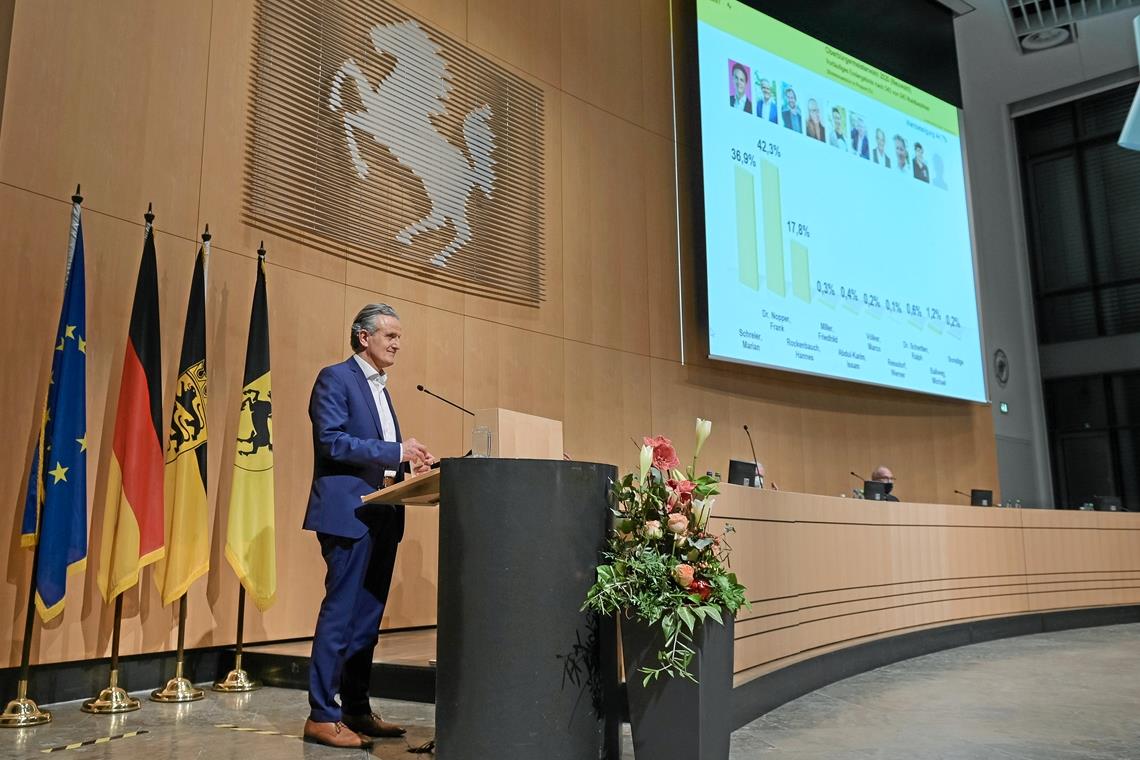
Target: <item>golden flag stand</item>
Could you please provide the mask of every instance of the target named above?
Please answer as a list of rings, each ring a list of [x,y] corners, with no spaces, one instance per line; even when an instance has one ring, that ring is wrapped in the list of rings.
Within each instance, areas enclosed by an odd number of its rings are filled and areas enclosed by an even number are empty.
[[[33,559],[22,649],[20,672],[16,699],[10,701],[0,716],[0,727],[18,728],[42,725],[52,721],[51,713],[40,709],[35,701],[27,698],[27,691],[30,674],[30,665],[31,643],[34,623],[35,597],[35,585],[39,561],[40,545],[37,540],[33,553]]]
[[[244,630],[244,613],[246,592],[243,584],[239,583],[239,596],[237,606],[237,618],[235,660],[234,669],[230,671],[223,680],[216,682],[213,686],[213,690],[220,692],[247,692],[261,688],[261,684],[251,679],[246,671],[242,669],[243,636]]]
[[[184,675],[184,651],[185,625],[187,610],[187,604],[186,593],[179,598],[179,612],[175,676],[167,682],[164,688],[155,691],[149,696],[152,701],[164,703],[181,703],[201,700],[204,696],[203,690],[196,688]]]
[[[121,593],[116,596],[113,627],[110,679],[109,686],[101,691],[98,697],[85,701],[81,706],[81,710],[88,713],[103,714],[114,714],[133,711],[140,709],[141,704],[139,700],[130,696],[125,690],[118,685],[119,655],[123,600]]]

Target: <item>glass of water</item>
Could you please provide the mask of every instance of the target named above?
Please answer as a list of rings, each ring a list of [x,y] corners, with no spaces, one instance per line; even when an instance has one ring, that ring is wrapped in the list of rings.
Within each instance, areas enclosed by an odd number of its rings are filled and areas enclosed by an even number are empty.
[[[492,434],[490,428],[482,425],[474,427],[472,434],[472,441],[471,448],[473,457],[486,458],[491,456],[492,448]]]

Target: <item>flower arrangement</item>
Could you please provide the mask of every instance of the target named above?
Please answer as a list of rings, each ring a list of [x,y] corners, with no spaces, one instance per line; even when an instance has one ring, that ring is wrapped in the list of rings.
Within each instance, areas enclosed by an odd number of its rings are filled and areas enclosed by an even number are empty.
[[[711,476],[695,476],[697,457],[711,430],[711,421],[696,419],[696,445],[692,462],[684,473],[671,441],[663,437],[645,438],[640,454],[640,473],[629,473],[613,485],[613,528],[593,585],[582,608],[608,615],[622,613],[650,626],[660,625],[666,642],[657,656],[657,666],[642,668],[644,683],[663,675],[697,681],[688,669],[693,656],[692,637],[697,625],[711,621],[721,625],[724,611],[734,614],[742,606],[748,606],[744,588],[727,568],[728,545],[725,537],[734,530],[728,524],[720,536],[706,530],[719,483]]]

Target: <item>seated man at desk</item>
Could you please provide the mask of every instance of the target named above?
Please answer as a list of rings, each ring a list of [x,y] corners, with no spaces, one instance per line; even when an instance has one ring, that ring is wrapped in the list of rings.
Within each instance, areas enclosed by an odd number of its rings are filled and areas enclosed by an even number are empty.
[[[870,480],[874,482],[879,482],[884,483],[884,495],[883,500],[897,502],[900,500],[892,493],[894,482],[894,477],[892,471],[885,466],[880,465],[872,473]]]
[[[766,480],[766,473],[764,465],[761,463],[757,462],[756,466],[757,470],[757,474],[760,479],[758,487],[762,488],[766,486],[772,490],[779,490],[774,481]]]

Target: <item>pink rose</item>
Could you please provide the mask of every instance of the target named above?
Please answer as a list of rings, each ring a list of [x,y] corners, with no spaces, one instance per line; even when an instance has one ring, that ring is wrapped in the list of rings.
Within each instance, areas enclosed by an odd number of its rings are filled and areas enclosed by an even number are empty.
[[[661,436],[653,438],[644,437],[644,445],[653,447],[653,466],[662,472],[675,468],[680,467],[680,462],[672,445],[670,440]]]
[[[684,589],[688,589],[693,582],[695,570],[692,566],[683,563],[675,566],[673,570],[673,578],[678,585]]]
[[[693,500],[693,494],[696,484],[688,480],[678,481],[670,479],[666,482],[669,491],[667,502],[670,509],[685,508],[689,506]]]
[[[673,513],[668,516],[668,530],[673,533],[678,535],[682,534],[687,530],[689,523],[688,517],[680,513]]]
[[[654,520],[646,522],[643,528],[643,535],[648,539],[659,539],[663,537],[662,527],[660,521]]]

